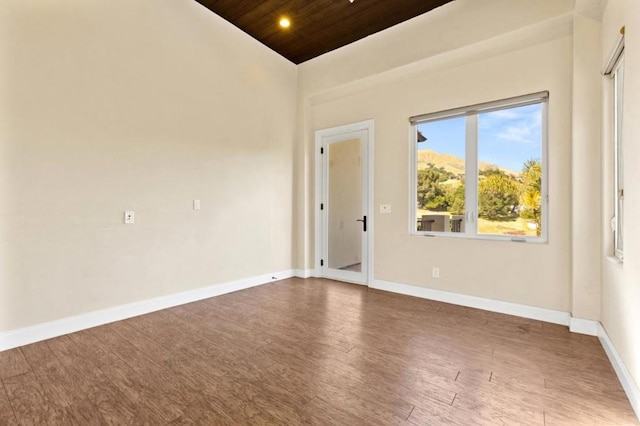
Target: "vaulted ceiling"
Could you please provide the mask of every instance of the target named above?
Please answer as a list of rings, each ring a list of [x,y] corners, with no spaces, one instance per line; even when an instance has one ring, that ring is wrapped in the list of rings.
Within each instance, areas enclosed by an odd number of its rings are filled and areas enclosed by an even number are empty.
[[[453,0],[352,0],[275,0],[196,0],[201,4],[291,61],[298,64],[430,11]],[[278,24],[283,17],[290,21],[290,27],[284,28]]]

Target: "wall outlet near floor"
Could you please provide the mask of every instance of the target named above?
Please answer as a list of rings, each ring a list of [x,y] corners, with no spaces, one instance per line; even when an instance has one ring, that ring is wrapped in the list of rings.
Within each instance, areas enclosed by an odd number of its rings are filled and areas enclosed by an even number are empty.
[[[200,200],[193,200],[193,209],[196,210],[200,210],[201,206]]]
[[[432,270],[432,277],[435,278],[439,278],[440,274],[440,270],[439,267],[433,267]]]
[[[134,224],[135,222],[135,212],[131,211],[125,211],[124,218],[124,223],[127,224]]]

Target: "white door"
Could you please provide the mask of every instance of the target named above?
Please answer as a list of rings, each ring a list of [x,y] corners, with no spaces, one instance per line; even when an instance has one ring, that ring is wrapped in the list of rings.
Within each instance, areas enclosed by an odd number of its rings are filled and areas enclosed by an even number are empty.
[[[321,221],[321,247],[319,260],[321,276],[338,280],[368,285],[369,277],[369,240],[373,223],[369,210],[369,152],[371,121],[354,125],[322,130],[316,133],[316,141],[319,146],[321,163],[321,199],[317,211]]]

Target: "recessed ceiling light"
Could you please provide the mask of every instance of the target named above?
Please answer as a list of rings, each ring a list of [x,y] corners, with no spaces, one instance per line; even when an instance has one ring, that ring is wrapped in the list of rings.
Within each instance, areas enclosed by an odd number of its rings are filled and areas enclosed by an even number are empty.
[[[284,17],[280,19],[279,24],[282,28],[289,28],[291,24],[290,20],[288,18]]]

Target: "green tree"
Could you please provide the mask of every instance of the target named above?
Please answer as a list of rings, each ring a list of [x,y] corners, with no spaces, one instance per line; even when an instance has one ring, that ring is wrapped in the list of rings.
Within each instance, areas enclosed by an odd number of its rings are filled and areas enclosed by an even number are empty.
[[[489,169],[480,173],[479,189],[478,193],[479,199],[479,217],[490,220],[502,220],[517,217],[517,209],[519,201],[520,189],[520,184],[515,178],[498,169]]]
[[[541,205],[541,192],[542,166],[540,160],[534,159],[526,161],[523,166],[521,191],[520,194],[520,202],[522,207],[519,215],[524,219],[533,220],[536,225],[536,233],[539,237],[542,231],[541,222],[542,212]]]
[[[433,163],[428,163],[427,165],[427,169],[437,172],[440,176],[438,178],[440,182],[444,182],[448,180],[457,177],[452,173],[445,170],[443,166],[438,167]]]
[[[460,185],[458,186],[448,194],[449,196],[448,202],[449,206],[449,212],[454,215],[460,215],[465,214],[465,181],[462,179]]]
[[[447,177],[442,175],[437,169],[431,168],[418,170],[417,179],[417,191],[418,203],[422,208],[430,210],[444,210],[448,207],[446,193],[442,186],[440,184],[448,179]]]

